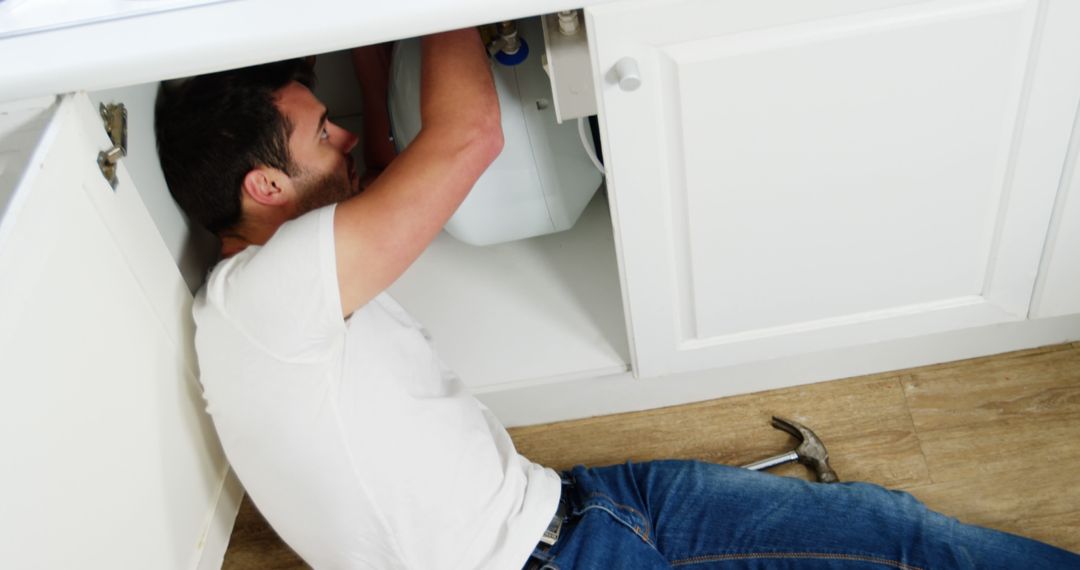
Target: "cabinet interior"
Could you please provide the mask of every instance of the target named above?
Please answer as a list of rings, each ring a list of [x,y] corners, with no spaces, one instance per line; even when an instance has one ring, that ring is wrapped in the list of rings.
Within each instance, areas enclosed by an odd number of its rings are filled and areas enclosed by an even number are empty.
[[[444,232],[388,291],[428,328],[443,360],[473,391],[486,392],[549,381],[577,379],[626,372],[630,360],[610,213],[605,189],[601,187],[573,228],[559,233],[483,247],[466,245]],[[348,49],[316,56],[316,94],[327,106],[330,120],[356,133],[361,133],[363,122],[358,85],[353,73]],[[151,214],[165,238],[170,218],[181,219],[161,179],[156,153],[130,153],[128,168]],[[128,112],[132,121],[152,122],[152,104],[146,99],[156,91],[156,82],[90,94],[95,101],[143,100]],[[181,253],[192,248],[170,243],[179,266]],[[212,263],[212,255],[204,249],[201,271]],[[364,164],[361,145],[352,151],[357,164]],[[187,278],[196,288],[199,279]],[[192,236],[202,231],[189,227]],[[144,140],[137,144],[152,145],[153,141]]]

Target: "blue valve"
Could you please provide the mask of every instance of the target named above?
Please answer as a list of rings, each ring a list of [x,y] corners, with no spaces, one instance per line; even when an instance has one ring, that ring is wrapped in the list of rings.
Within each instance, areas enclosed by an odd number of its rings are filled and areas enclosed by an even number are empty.
[[[514,66],[519,64],[526,60],[530,52],[529,51],[528,45],[523,38],[518,40],[519,44],[518,50],[512,54],[508,54],[500,50],[495,55],[495,59],[500,63],[507,66]]]

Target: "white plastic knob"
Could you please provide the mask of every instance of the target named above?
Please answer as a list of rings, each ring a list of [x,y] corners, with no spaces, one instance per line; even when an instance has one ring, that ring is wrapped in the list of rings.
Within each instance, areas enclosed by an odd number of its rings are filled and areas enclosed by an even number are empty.
[[[624,57],[615,63],[614,67],[615,77],[617,78],[619,86],[623,91],[633,91],[640,87],[641,81],[638,65],[635,59],[628,57]]]

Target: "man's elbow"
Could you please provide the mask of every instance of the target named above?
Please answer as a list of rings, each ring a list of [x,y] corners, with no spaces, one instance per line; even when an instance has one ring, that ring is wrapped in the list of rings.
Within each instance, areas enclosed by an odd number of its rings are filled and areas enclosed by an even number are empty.
[[[493,162],[501,152],[504,146],[504,138],[500,120],[495,120],[486,125],[479,136],[481,140],[481,144],[485,158],[487,158],[489,162]]]
[[[477,159],[485,164],[489,164],[495,160],[502,151],[504,144],[504,138],[498,111],[492,114],[484,117],[474,122],[467,137],[467,146]]]
[[[490,162],[495,160],[502,150],[504,145],[504,138],[502,129],[501,110],[497,95],[493,83],[490,90],[474,101],[472,123],[473,128],[472,139],[484,158]]]

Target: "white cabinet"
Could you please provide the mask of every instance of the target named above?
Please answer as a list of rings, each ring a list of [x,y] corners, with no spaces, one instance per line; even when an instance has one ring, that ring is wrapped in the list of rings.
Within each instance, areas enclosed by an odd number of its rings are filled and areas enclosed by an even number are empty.
[[[5,164],[4,172],[20,172],[13,192],[0,198],[0,372],[4,393],[0,401],[0,448],[4,452],[2,478],[6,491],[0,518],[0,559],[10,568],[196,568],[205,552],[215,550],[218,563],[224,551],[223,535],[208,532],[228,468],[203,407],[192,343],[191,295],[121,162],[118,187],[112,190],[97,167],[98,152],[110,146],[97,111],[84,94],[64,96],[21,124],[17,133],[33,152]],[[0,108],[0,124],[12,115]],[[217,515],[227,521],[234,511]]]
[[[392,290],[431,330],[446,359],[507,424],[517,425],[682,403],[736,393],[931,363],[1080,338],[1080,179],[1074,173],[1080,150],[1076,118],[1080,92],[1080,4],[1071,0],[750,0],[586,1],[586,16],[608,175],[608,204],[600,196],[578,226],[563,234],[478,250],[441,237]],[[190,293],[123,171],[116,195],[97,177],[92,158],[104,142],[85,98],[65,96],[53,135],[29,137],[41,117],[30,112],[15,134],[0,129],[0,205],[0,371],[5,388],[0,425],[11,487],[29,489],[3,519],[0,559],[19,561],[25,545],[68,542],[79,524],[89,552],[140,555],[138,560],[70,561],[71,548],[52,549],[46,567],[144,567],[152,552],[170,552],[179,565],[222,545],[197,542],[227,539],[233,486],[201,405],[190,355]],[[214,3],[205,7],[0,39],[0,103],[31,95],[152,83],[158,80],[563,9],[544,0],[513,3],[480,1],[365,4],[319,0],[300,12],[287,0]],[[7,196],[25,161],[49,162],[33,192]],[[96,49],[102,37],[131,49]],[[661,379],[631,381],[627,358],[638,376]]]
[[[1077,172],[1077,167],[1080,162],[1080,115],[1073,127],[1072,141],[1066,166],[1063,170],[1062,179],[1049,234],[1043,256],[1042,265],[1031,314],[1031,318],[1048,318],[1080,313],[1080,177]]]
[[[481,252],[441,238],[393,290],[432,330],[446,358],[474,389],[517,395],[520,388],[550,385],[553,393],[568,393],[598,377],[626,379],[627,360],[641,377],[753,364],[909,339],[1077,314],[1076,198],[1068,183],[1078,151],[1066,152],[1080,94],[1080,4],[1066,0],[939,0],[601,1],[585,0],[585,9],[607,161],[611,228],[602,201],[593,204],[583,226],[562,234]],[[2,38],[0,100],[45,91],[142,84],[141,94],[153,94],[151,81],[564,8],[542,1],[497,6],[477,0],[453,10],[438,2],[420,18],[400,5],[388,4],[375,13],[337,0],[317,0],[319,17],[300,14],[285,0],[269,0],[256,11],[243,2],[212,2],[203,7]],[[73,49],[103,35],[131,42],[149,33],[160,40],[134,51]],[[1076,338],[1070,324],[1047,336],[998,349]],[[0,148],[0,178],[11,173],[2,165],[19,151]],[[718,395],[693,389],[679,397],[688,401]],[[211,24],[198,36],[184,32],[199,21]],[[860,372],[896,365],[872,359]],[[257,34],[241,24],[254,16],[261,23]],[[811,375],[819,379],[850,372],[849,368]],[[782,384],[808,380],[786,372]],[[959,358],[979,351],[967,350],[938,356]],[[335,13],[330,29],[323,13]]]
[[[1080,95],[1080,7],[1067,0],[934,1],[722,2],[616,2],[587,9],[604,129],[604,142],[635,371],[645,377],[737,364],[1026,319]],[[619,84],[618,62],[637,69],[641,87],[631,90]]]

